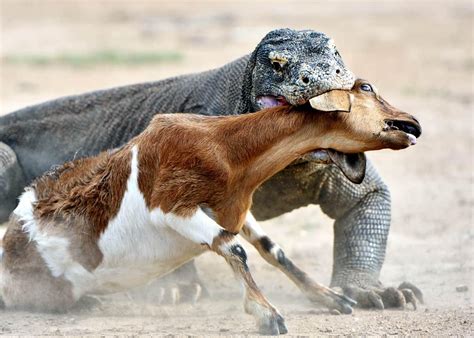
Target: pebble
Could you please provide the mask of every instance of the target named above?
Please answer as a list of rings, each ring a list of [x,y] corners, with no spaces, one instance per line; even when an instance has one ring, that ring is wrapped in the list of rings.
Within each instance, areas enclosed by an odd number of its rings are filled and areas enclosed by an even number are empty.
[[[58,327],[50,327],[49,331],[53,333],[59,333],[60,331]]]
[[[456,286],[456,291],[459,292],[467,292],[468,290],[468,286],[466,285],[458,285],[460,286]]]

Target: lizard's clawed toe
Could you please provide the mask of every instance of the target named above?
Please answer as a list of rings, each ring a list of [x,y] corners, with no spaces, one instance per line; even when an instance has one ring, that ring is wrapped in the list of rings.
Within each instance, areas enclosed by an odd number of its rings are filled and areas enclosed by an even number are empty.
[[[411,304],[414,310],[418,309],[419,303],[423,304],[423,295],[419,288],[408,282],[403,282],[398,288],[392,287],[375,286],[371,287],[363,288],[353,285],[349,285],[343,288],[345,294],[357,301],[357,306],[361,308],[382,310],[388,308],[392,308],[407,309],[407,304]]]

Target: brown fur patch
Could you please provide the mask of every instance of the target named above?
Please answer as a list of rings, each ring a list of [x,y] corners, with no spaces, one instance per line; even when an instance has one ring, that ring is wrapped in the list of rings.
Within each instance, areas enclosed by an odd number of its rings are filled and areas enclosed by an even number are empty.
[[[101,234],[105,229],[110,219],[117,215],[126,187],[126,182],[130,173],[131,154],[128,146],[114,152],[104,152],[95,157],[87,158],[69,162],[52,172],[36,180],[32,185],[35,190],[37,201],[33,212],[38,221],[38,227],[52,235],[56,234],[70,239],[72,257],[90,271],[99,265],[102,259],[102,254],[99,249],[97,243]]]
[[[172,212],[185,216],[191,215],[199,205],[205,205],[213,210],[217,217],[218,223],[230,232],[237,233],[242,225],[245,215],[251,204],[251,195],[256,188],[254,179],[248,185],[248,167],[252,165],[256,158],[276,143],[292,134],[314,117],[288,107],[281,107],[261,113],[240,116],[211,118],[186,114],[174,115],[157,115],[145,132],[136,139],[136,143],[139,147],[139,186],[150,209],[158,207],[165,212]],[[262,176],[273,174],[263,171]],[[276,166],[273,162],[268,166]],[[288,161],[282,157],[282,162]]]
[[[115,152],[104,152],[95,157],[87,158],[67,163],[59,169],[58,174],[43,176],[34,182],[33,187],[36,193],[37,201],[35,208],[35,216],[42,218],[66,217],[80,215],[89,220],[90,222],[88,232],[97,237],[103,232],[108,222],[118,211],[126,186],[126,182],[130,173],[131,154],[127,146]]]

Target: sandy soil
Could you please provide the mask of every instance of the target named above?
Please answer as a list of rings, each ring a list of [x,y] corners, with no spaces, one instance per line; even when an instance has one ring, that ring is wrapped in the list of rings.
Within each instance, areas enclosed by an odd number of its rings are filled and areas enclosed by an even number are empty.
[[[414,283],[425,293],[426,305],[418,310],[355,311],[351,316],[334,316],[312,306],[284,276],[270,267],[249,247],[251,270],[267,296],[283,312],[291,335],[353,334],[357,335],[448,334],[473,335],[474,244],[473,211],[473,2],[391,1],[382,3],[370,1],[318,3],[272,2],[161,3],[153,2],[96,2],[48,1],[34,2],[1,0],[1,115],[27,105],[58,97],[117,85],[154,80],[177,74],[199,71],[219,66],[250,51],[267,31],[279,27],[308,28],[324,31],[334,38],[347,64],[355,73],[372,81],[390,102],[416,115],[423,125],[423,135],[417,146],[402,152],[382,151],[370,155],[391,189],[393,201],[393,220],[386,260],[380,279],[387,285],[397,285],[406,279]],[[74,312],[67,315],[42,315],[19,312],[0,312],[0,335],[115,335],[119,334],[200,335],[227,335],[256,334],[252,318],[243,314],[239,286],[222,260],[207,253],[197,261],[203,278],[214,296],[195,305],[161,306],[120,295],[104,299],[101,306],[90,311]],[[295,261],[319,281],[328,283],[331,269],[332,239],[331,220],[322,214],[317,206],[301,209],[264,223],[264,227]],[[56,53],[85,53],[106,48],[138,52],[161,51],[181,53],[182,58],[173,62],[139,65],[95,64],[76,67],[60,64],[36,65],[7,62],[12,55],[52,55]],[[468,286],[468,292],[456,292],[458,285]]]

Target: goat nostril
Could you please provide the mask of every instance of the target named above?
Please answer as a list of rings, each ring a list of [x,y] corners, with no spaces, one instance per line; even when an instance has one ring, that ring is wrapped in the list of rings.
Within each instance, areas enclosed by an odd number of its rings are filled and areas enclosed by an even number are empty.
[[[336,74],[339,74],[340,73],[340,69],[336,69]]]
[[[304,84],[308,84],[310,81],[308,77],[304,76],[303,78],[302,76],[302,80]]]

